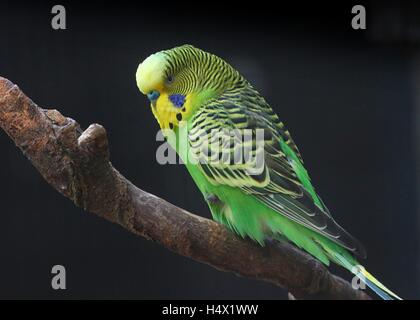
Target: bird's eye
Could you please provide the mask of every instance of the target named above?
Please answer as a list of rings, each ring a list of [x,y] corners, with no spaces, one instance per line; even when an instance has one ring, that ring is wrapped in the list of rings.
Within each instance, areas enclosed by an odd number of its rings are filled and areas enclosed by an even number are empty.
[[[174,79],[172,75],[168,75],[166,80],[167,82],[167,83],[171,84],[172,83]]]

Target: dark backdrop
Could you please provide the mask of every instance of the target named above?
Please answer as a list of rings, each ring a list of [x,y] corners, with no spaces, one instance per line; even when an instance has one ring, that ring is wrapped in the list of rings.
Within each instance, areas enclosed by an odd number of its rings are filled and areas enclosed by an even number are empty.
[[[153,52],[188,43],[221,56],[238,68],[263,94],[289,128],[300,148],[315,185],[337,220],[364,243],[369,253],[365,266],[402,297],[419,297],[419,225],[416,210],[416,171],[415,152],[419,142],[415,140],[415,96],[420,87],[414,81],[413,61],[416,45],[399,34],[389,41],[380,41],[370,29],[375,25],[369,14],[380,8],[368,3],[368,31],[351,30],[351,5],[325,5],[290,7],[247,6],[244,2],[231,9],[217,2],[194,10],[180,3],[167,6],[160,2],[148,5],[90,3],[84,4],[66,3],[68,30],[55,32],[50,26],[52,2],[23,3],[1,2],[0,7],[0,74],[18,84],[36,103],[45,108],[57,108],[65,115],[74,118],[85,127],[94,122],[104,125],[108,130],[113,164],[136,185],[190,211],[209,217],[209,212],[183,166],[159,166],[155,159],[157,126],[144,97],[139,94],[134,77],[138,63]],[[77,208],[48,185],[4,133],[0,131],[0,298],[285,298],[284,292],[271,285],[218,271],[175,254]],[[67,268],[67,291],[53,291],[50,285],[51,267],[60,263]],[[347,272],[335,271],[348,278]]]

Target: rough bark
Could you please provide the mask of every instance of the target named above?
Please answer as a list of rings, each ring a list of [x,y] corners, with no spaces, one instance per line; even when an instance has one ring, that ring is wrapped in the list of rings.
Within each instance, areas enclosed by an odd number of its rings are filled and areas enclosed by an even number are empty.
[[[348,282],[332,274],[320,263],[309,255],[287,243],[269,244],[263,248],[248,240],[240,238],[218,223],[190,213],[138,188],[120,174],[111,164],[106,131],[101,125],[93,124],[83,132],[77,122],[62,115],[57,110],[44,110],[31,101],[18,87],[6,79],[0,77],[0,125],[50,185],[63,195],[85,210],[120,225],[130,231],[145,238],[159,243],[174,252],[212,266],[218,270],[232,272],[242,276],[266,281],[287,289],[297,298],[330,299],[371,299],[364,292],[353,289]]]

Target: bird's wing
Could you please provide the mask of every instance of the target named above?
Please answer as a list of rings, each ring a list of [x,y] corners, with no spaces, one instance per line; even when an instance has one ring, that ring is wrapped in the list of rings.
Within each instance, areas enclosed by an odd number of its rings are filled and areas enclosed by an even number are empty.
[[[190,121],[189,136],[189,146],[191,154],[198,160],[198,167],[210,182],[215,185],[226,185],[240,188],[244,192],[253,196],[269,207],[290,219],[328,238],[352,252],[361,256],[366,256],[363,246],[334,221],[326,207],[313,188],[299,152],[289,133],[271,108],[257,92],[251,88],[240,92],[227,93],[201,107]],[[259,145],[256,138],[258,131],[263,133],[263,144]],[[247,162],[243,156],[249,150]]]

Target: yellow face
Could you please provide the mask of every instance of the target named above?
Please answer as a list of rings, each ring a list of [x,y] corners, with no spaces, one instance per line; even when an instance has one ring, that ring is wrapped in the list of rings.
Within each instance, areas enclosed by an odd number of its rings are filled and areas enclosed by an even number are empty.
[[[154,115],[162,129],[172,129],[179,126],[180,122],[189,118],[192,112],[192,103],[195,93],[185,93],[177,92],[177,74],[171,74],[168,70],[168,58],[164,52],[158,52],[145,59],[139,66],[136,73],[136,77],[137,85],[141,92],[147,96],[151,103],[151,107]]]

